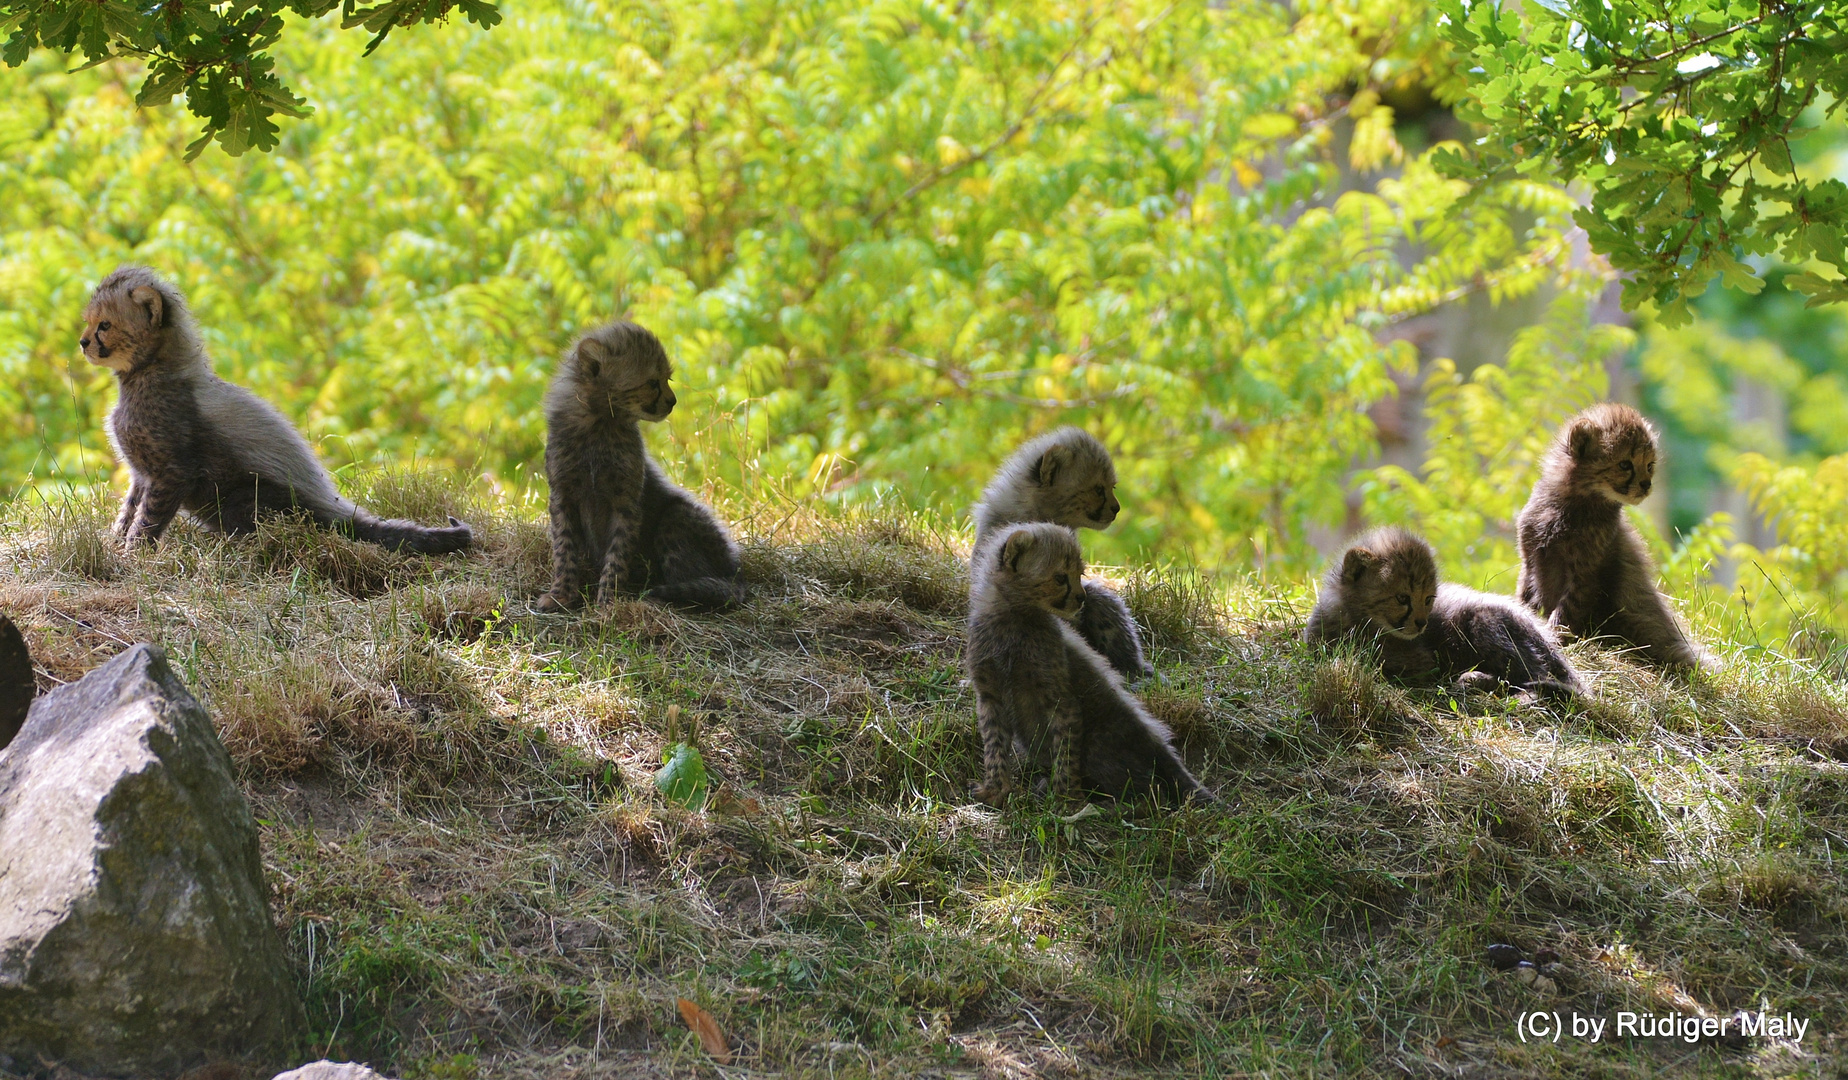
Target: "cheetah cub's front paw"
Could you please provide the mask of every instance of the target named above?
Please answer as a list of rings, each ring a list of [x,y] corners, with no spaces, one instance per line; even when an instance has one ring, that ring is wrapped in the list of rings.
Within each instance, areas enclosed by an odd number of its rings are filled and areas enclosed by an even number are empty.
[[[1497,693],[1502,687],[1502,680],[1487,672],[1476,670],[1463,672],[1456,680],[1457,687],[1465,692]]]
[[[569,605],[562,600],[556,593],[548,592],[540,597],[533,605],[533,610],[539,613],[551,614],[556,613],[563,613],[569,610]]]
[[[997,808],[1003,807],[1012,789],[1011,783],[1004,781],[994,784],[985,783],[972,786],[971,792],[974,798],[984,803]]]

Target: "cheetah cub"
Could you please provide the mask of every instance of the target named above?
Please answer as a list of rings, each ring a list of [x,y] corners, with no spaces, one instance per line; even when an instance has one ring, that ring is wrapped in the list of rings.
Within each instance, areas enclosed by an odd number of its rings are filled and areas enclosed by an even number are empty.
[[[646,452],[638,423],[664,420],[676,404],[667,355],[655,334],[632,322],[616,321],[585,334],[566,354],[545,398],[550,531],[554,561],[554,585],[536,606],[543,612],[575,609],[594,583],[596,604],[607,605],[623,592],[697,610],[722,610],[745,602],[738,546],[712,512],[688,492],[671,482]]]
[[[1439,581],[1434,553],[1426,541],[1404,529],[1389,526],[1364,535],[1329,571],[1304,634],[1309,642],[1354,641],[1377,644],[1384,673],[1396,681],[1419,683],[1437,680],[1463,690],[1493,690],[1504,683],[1528,696],[1576,697],[1584,692],[1580,678],[1541,622],[1511,599]]]
[[[1633,646],[1641,658],[1661,668],[1710,667],[1712,658],[1688,639],[1654,581],[1654,570],[1638,531],[1623,515],[1623,506],[1640,504],[1651,491],[1658,456],[1655,429],[1635,410],[1622,404],[1602,403],[1585,410],[1562,428],[1545,454],[1541,476],[1516,521],[1521,565],[1518,593],[1520,601],[1546,614],[1549,624],[1585,638],[1604,637]]]
[[[984,778],[974,795],[990,805],[1002,805],[1013,787],[1012,760],[1017,748],[1051,769],[1051,794],[1063,799],[1083,788],[1117,796],[1153,791],[1205,802],[1217,801],[1188,771],[1172,745],[1170,731],[1127,692],[1109,664],[1075,631],[1072,622],[1088,602],[1079,545],[1072,530],[1047,522],[998,528],[975,553],[965,662],[977,694],[978,724],[984,751]]]
[[[1071,528],[1105,529],[1121,510],[1114,492],[1117,480],[1111,455],[1097,439],[1076,427],[1064,427],[1024,443],[997,471],[974,510],[977,549],[999,527],[1022,522],[1051,522]],[[1086,582],[1084,605],[1076,623],[1079,634],[1125,677],[1134,678],[1152,674],[1134,618],[1121,597],[1100,583]]]
[[[469,527],[451,516],[447,527],[428,527],[409,521],[380,518],[342,497],[307,441],[278,410],[247,389],[220,378],[212,370],[192,316],[179,290],[145,266],[123,265],[104,278],[86,306],[80,347],[91,363],[110,369],[118,379],[119,399],[107,418],[107,434],[117,456],[129,469],[130,485],[114,530],[130,547],[155,544],[181,511],[207,530],[237,535],[253,532],[261,515],[305,509],[317,524],[393,550],[443,554],[468,548],[473,540]]]

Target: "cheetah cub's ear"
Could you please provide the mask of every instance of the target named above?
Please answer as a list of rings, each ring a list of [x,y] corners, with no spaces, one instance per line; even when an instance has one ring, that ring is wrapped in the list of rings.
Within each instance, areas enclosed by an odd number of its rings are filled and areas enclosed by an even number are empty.
[[[1568,435],[1568,444],[1570,452],[1575,459],[1582,461],[1592,460],[1601,450],[1601,433],[1598,423],[1590,417],[1581,416],[1574,421]]]
[[[162,299],[158,290],[151,286],[144,285],[134,288],[130,293],[131,300],[142,307],[146,314],[151,327],[157,329],[162,328],[164,311]]]
[[[1070,446],[1060,443],[1049,448],[1041,457],[1037,470],[1037,479],[1041,486],[1053,486],[1060,471],[1071,464],[1074,459],[1074,452]]]
[[[1347,551],[1344,558],[1342,572],[1343,579],[1350,584],[1358,584],[1369,571],[1377,567],[1381,558],[1379,554],[1364,547],[1356,546]]]
[[[1010,533],[1000,549],[1000,565],[1009,572],[1018,573],[1021,558],[1030,552],[1035,547],[1036,539],[1031,530],[1021,529]]]
[[[608,362],[610,358],[607,348],[596,339],[588,337],[579,342],[577,348],[581,369],[587,378],[594,380],[600,377],[603,364]]]

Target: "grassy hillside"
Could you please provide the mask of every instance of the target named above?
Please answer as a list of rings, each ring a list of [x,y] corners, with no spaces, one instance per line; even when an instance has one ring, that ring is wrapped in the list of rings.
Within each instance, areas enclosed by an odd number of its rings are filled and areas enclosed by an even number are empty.
[[[968,801],[980,765],[972,696],[960,676],[963,533],[916,517],[829,517],[799,504],[728,508],[741,527],[754,601],[735,616],[695,618],[637,602],[588,618],[527,615],[549,572],[539,506],[415,475],[377,474],[354,484],[376,510],[428,519],[450,510],[476,524],[485,542],[466,558],[399,557],[287,523],[234,543],[178,526],[157,552],[123,558],[101,539],[112,505],[14,502],[0,526],[0,606],[25,628],[47,686],[75,678],[133,640],[158,641],[213,713],[260,819],[277,914],[315,1026],[313,1053],[365,1061],[409,1078],[716,1076],[673,1006],[678,995],[710,1009],[740,1055],[725,1076],[1471,1076],[1832,1075],[1848,1063],[1848,698],[1841,684],[1769,653],[1729,654],[1725,673],[1691,682],[1657,677],[1595,647],[1573,648],[1596,688],[1596,704],[1574,712],[1386,687],[1355,657],[1323,657],[1296,644],[1304,597],[1176,574],[1132,574],[1123,582],[1162,672],[1145,698],[1178,731],[1194,770],[1229,803],[1225,812],[1108,804],[1072,823],[1030,796],[999,813]],[[1749,1006],[1810,1019],[1802,1043],[1520,1042],[1514,1017],[1525,1010],[1728,1013]],[[667,804],[650,780],[673,736],[695,738],[719,784],[703,813]],[[1483,949],[1497,940],[1562,954],[1560,995],[1545,996],[1489,969]]]

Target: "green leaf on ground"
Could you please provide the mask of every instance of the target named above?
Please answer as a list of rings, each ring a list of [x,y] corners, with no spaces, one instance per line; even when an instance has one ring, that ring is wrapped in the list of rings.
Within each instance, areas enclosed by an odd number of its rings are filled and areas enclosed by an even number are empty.
[[[696,747],[686,743],[673,743],[664,752],[664,766],[655,776],[656,786],[670,801],[691,810],[701,809],[705,805],[707,793],[707,774],[701,755]]]

